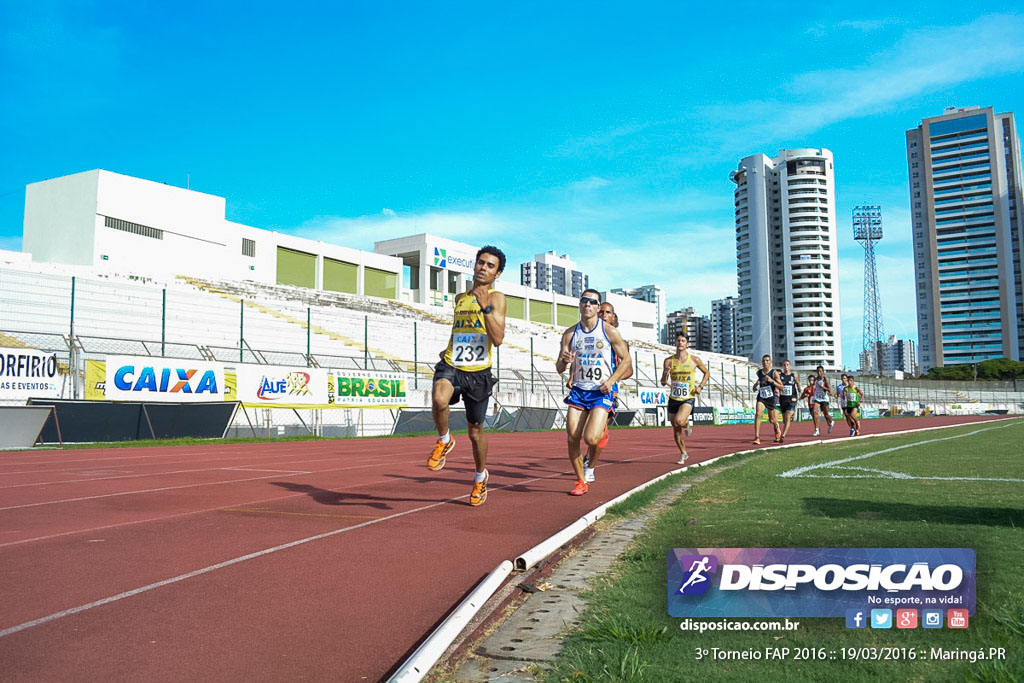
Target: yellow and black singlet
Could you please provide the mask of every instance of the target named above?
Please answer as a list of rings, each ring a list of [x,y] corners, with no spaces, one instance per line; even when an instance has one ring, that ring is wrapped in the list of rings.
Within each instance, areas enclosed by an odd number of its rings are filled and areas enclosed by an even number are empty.
[[[676,401],[686,401],[694,397],[694,378],[696,367],[692,355],[688,354],[684,361],[680,361],[674,356],[670,358],[669,374],[670,382],[670,399]]]
[[[467,293],[458,298],[455,306],[453,326],[450,341],[444,356],[445,363],[465,372],[476,372],[490,368],[492,364],[490,339],[487,334],[484,322],[484,315],[475,296],[471,293]],[[496,291],[492,288],[488,293]]]

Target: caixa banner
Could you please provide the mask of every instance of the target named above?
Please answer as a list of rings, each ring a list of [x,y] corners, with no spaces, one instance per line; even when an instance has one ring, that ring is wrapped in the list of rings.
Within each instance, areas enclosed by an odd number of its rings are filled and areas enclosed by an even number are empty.
[[[225,383],[224,368],[222,364],[213,362],[162,358],[123,356],[107,356],[104,389],[106,400],[123,401],[171,402],[179,403],[220,401],[224,399]]]
[[[976,558],[972,548],[678,548],[669,551],[667,561],[667,611],[672,617],[845,617],[848,609],[935,608],[959,608],[975,614]]]

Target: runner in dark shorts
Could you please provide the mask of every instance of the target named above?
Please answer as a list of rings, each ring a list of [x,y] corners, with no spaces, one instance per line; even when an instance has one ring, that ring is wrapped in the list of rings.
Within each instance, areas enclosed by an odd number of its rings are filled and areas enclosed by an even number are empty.
[[[477,252],[472,289],[456,296],[451,337],[435,368],[432,390],[432,413],[439,437],[427,460],[428,470],[439,471],[445,466],[447,457],[456,443],[449,430],[449,406],[461,399],[465,403],[468,433],[474,455],[475,473],[469,501],[472,506],[482,505],[486,501],[489,476],[486,468],[487,452],[487,439],[483,429],[488,403],[495,380],[492,374],[492,349],[503,342],[505,332],[506,298],[492,286],[503,271],[506,259],[502,250],[487,245]]]
[[[757,377],[752,390],[757,393],[754,425],[755,429],[755,437],[753,443],[758,446],[761,442],[759,436],[761,416],[767,411],[769,420],[775,431],[775,442],[779,444],[782,440],[782,433],[778,423],[778,414],[777,410],[778,402],[777,397],[783,386],[779,378],[779,372],[773,369],[770,355],[766,354],[762,357],[762,368],[758,370]]]
[[[790,361],[786,360],[783,364],[783,369],[780,376],[783,386],[779,396],[779,405],[783,420],[782,431],[782,440],[788,435],[788,430],[793,420],[798,397],[800,394],[800,385],[798,377],[792,370]]]

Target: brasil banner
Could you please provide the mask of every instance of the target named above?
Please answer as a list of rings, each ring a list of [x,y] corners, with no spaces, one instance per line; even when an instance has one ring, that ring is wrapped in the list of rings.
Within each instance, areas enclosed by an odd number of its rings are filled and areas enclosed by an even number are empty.
[[[400,373],[356,370],[331,370],[328,377],[328,400],[334,408],[396,408],[408,406],[406,379]]]

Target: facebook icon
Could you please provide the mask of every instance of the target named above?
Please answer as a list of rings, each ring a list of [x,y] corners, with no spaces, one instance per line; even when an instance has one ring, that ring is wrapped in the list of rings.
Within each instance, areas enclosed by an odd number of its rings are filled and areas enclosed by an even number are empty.
[[[846,628],[866,628],[867,626],[866,611],[861,609],[848,609],[846,612]]]

